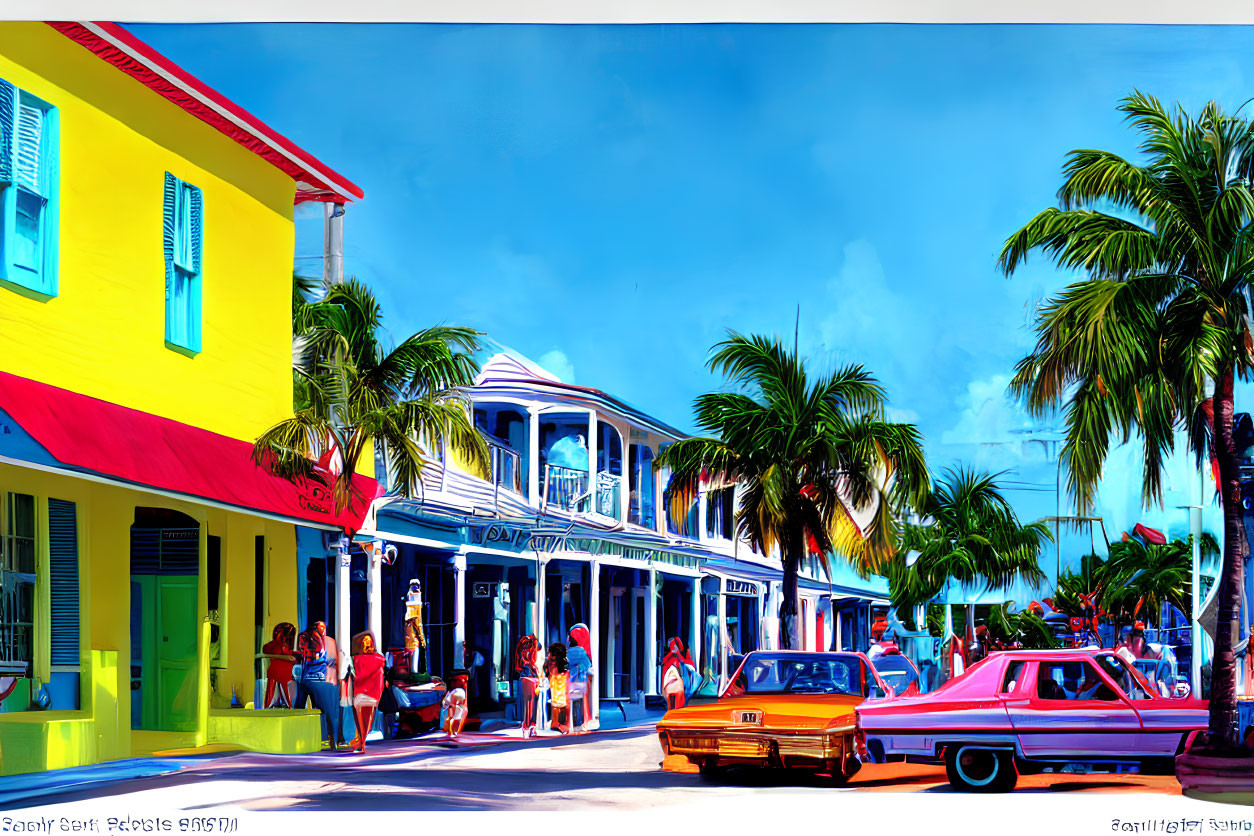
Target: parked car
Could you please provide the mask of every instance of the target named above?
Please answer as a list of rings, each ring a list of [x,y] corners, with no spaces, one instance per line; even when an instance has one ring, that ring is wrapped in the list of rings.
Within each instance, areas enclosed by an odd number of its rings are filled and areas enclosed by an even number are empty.
[[[894,691],[879,675],[865,654],[850,652],[758,651],[748,653],[717,701],[691,705],[668,712],[656,725],[664,755],[664,768],[677,771],[694,762],[705,777],[714,777],[723,766],[748,766],[794,769],[845,780],[861,767],[854,750],[855,707],[867,699],[885,699]]]
[[[1208,727],[1207,703],[1196,699],[1166,699],[1135,669],[1110,650],[1024,651],[995,652],[932,693],[864,704],[856,708],[857,736],[860,756],[873,763],[907,759],[945,762],[949,784],[960,790],[980,792],[1006,791],[1016,786],[1018,774],[1078,768],[1099,769],[1133,768],[1169,772],[1189,733]]]

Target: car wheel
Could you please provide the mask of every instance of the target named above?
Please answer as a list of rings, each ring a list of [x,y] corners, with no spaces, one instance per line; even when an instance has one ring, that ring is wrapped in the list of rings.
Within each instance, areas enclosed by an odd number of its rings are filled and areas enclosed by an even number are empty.
[[[1009,791],[1015,786],[1018,777],[1014,766],[1013,753],[1009,751],[989,749],[976,746],[957,746],[949,748],[946,754],[946,773],[950,784],[959,791],[988,793]]]

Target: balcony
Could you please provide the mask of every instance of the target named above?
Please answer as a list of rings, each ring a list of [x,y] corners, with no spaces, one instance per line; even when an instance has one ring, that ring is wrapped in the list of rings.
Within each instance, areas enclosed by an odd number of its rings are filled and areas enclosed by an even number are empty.
[[[543,509],[556,508],[569,512],[588,511],[590,497],[588,471],[555,465],[546,465],[541,492]]]
[[[504,489],[519,496],[523,496],[522,477],[522,459],[521,454],[510,447],[491,438],[486,438],[490,456],[490,479],[494,486],[494,490]]]

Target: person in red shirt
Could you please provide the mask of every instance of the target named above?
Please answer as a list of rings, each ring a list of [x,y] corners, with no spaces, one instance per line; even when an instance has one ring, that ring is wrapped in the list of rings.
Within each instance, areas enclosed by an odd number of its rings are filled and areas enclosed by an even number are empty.
[[[356,635],[352,640],[353,652],[353,708],[357,737],[349,746],[350,751],[364,753],[366,736],[373,725],[374,714],[383,691],[385,659],[377,650],[377,645],[372,632],[365,631]]]
[[[263,646],[262,653],[269,661],[266,674],[267,680],[265,699],[263,705],[267,708],[275,707],[277,695],[277,704],[285,708],[292,708],[294,704],[295,683],[293,677],[293,664],[300,659],[295,653],[296,627],[288,622],[283,622],[276,625],[273,631],[272,640]]]

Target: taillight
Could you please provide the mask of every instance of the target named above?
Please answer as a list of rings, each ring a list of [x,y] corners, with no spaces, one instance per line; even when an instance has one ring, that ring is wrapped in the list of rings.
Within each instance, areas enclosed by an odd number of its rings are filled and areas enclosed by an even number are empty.
[[[860,713],[855,712],[855,723],[854,738],[855,744],[859,758],[864,761],[868,759],[868,751],[866,745],[866,740],[865,733],[861,725]]]

